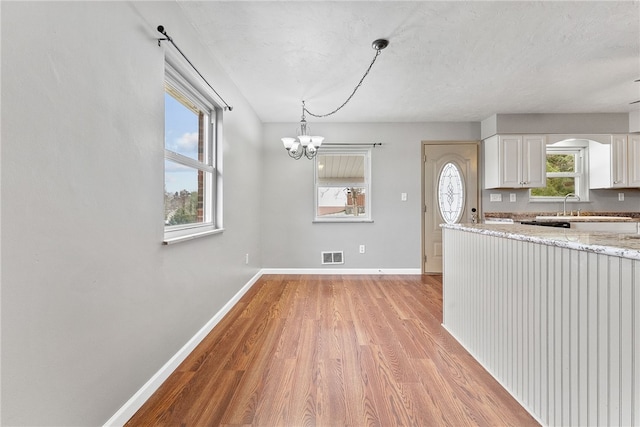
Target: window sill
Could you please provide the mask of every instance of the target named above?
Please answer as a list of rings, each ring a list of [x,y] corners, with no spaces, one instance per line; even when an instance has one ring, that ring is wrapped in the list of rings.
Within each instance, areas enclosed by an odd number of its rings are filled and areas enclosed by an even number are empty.
[[[186,234],[168,238],[166,236],[162,243],[164,245],[170,245],[199,238],[217,234],[221,234],[224,230],[222,227],[218,229],[214,229]]]

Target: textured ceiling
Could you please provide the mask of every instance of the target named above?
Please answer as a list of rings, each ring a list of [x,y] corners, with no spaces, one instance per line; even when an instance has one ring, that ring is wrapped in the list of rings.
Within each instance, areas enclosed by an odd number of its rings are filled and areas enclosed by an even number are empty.
[[[614,2],[484,2],[306,1],[208,2],[186,1],[178,3],[208,47],[264,122],[290,122],[299,120],[302,99],[311,112],[322,114],[333,110],[347,98],[367,68],[375,53],[370,43],[380,37],[391,41],[350,103],[333,116],[312,121],[364,122],[480,121],[494,114],[519,113],[614,113],[636,111],[640,104],[628,105],[640,97],[640,83],[633,82],[640,77],[640,1]]]

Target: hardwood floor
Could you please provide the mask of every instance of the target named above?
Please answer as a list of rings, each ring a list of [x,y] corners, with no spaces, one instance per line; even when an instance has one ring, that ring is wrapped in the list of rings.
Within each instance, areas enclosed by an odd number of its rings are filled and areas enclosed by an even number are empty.
[[[528,426],[538,424],[442,327],[442,276],[264,275],[133,417],[126,426],[158,425],[179,426],[248,425],[257,426],[439,426],[492,425]]]

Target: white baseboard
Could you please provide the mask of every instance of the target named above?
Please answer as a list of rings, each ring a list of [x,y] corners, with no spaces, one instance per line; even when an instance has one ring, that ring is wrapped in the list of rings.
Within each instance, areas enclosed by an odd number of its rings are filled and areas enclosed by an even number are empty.
[[[366,275],[406,275],[421,274],[421,269],[346,269],[342,268],[316,269],[287,269],[267,268],[259,271],[232,298],[161,368],[103,425],[107,427],[121,427],[129,420],[196,347],[211,331],[241,298],[257,281],[264,274],[316,274],[349,275],[361,274]]]
[[[300,269],[292,268],[265,268],[260,271],[264,274],[297,274],[340,275],[354,275],[358,274],[367,275],[420,275],[422,271],[418,268],[394,269],[379,268],[359,269],[335,268]]]
[[[253,286],[263,273],[260,271],[250,279],[212,318],[159,370],[104,424],[104,426],[115,427],[123,426],[140,408],[196,347],[211,331],[249,289]]]

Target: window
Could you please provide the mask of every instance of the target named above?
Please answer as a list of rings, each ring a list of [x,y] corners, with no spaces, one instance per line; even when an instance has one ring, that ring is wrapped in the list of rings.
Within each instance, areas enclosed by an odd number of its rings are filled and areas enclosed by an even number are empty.
[[[370,163],[370,149],[350,150],[342,149],[333,151],[324,150],[315,157],[315,222],[371,222]]]
[[[165,65],[165,143],[164,166],[164,208],[165,244],[172,243],[221,231],[221,218],[215,213],[218,206],[219,162],[217,138],[218,134],[220,110],[202,88],[193,84],[168,61]]]
[[[460,170],[454,163],[450,162],[442,168],[438,181],[438,203],[441,215],[445,222],[449,224],[456,223],[460,220],[464,211],[465,193],[465,187]]]
[[[582,201],[588,200],[589,192],[588,193],[587,177],[585,171],[586,155],[587,147],[580,144],[564,144],[558,143],[546,147],[546,187],[542,188],[534,188],[530,190],[530,199],[534,201],[561,201],[568,193],[573,193],[579,196]]]

